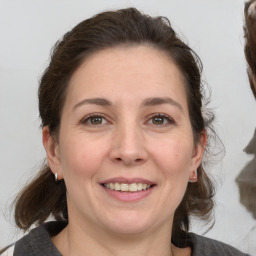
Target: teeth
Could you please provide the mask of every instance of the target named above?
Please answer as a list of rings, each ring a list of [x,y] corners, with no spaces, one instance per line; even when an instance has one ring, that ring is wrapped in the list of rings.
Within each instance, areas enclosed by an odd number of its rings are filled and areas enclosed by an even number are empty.
[[[133,183],[129,185],[129,190],[130,192],[134,192],[137,191],[137,184],[135,183]]]
[[[144,188],[143,187],[142,183],[138,183],[137,186],[137,190],[140,191]]]
[[[149,184],[137,183],[128,184],[124,183],[107,183],[103,186],[109,189],[118,191],[127,192],[127,191],[131,192],[135,192],[143,190],[146,190],[150,188],[151,186]]]
[[[120,191],[121,189],[121,187],[119,183],[115,183],[115,189],[114,187],[115,190]]]
[[[129,185],[127,184],[121,183],[120,188],[121,191],[128,191],[129,189]]]

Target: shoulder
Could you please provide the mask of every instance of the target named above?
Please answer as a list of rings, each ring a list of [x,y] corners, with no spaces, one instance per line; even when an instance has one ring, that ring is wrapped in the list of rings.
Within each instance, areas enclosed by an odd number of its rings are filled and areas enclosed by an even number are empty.
[[[189,239],[191,240],[191,244],[193,248],[193,256],[201,256],[205,255],[210,256],[219,256],[217,255],[224,256],[250,256],[247,254],[243,253],[235,248],[222,242],[212,239],[191,233],[189,233]]]
[[[57,249],[54,245],[51,240],[51,236],[56,234],[65,227],[66,223],[56,222],[50,222],[39,226],[33,229],[26,235],[19,240],[13,245],[9,246],[7,249],[2,252],[1,256],[25,256],[23,255],[30,256],[61,256],[60,252]]]

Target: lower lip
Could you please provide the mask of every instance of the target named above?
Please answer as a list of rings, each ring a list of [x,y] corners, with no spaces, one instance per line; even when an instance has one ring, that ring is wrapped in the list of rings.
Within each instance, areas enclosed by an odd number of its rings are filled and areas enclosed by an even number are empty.
[[[110,196],[120,201],[129,202],[138,201],[150,195],[153,190],[156,187],[154,186],[146,190],[143,190],[135,192],[123,192],[109,189],[103,186],[102,187],[108,194]]]

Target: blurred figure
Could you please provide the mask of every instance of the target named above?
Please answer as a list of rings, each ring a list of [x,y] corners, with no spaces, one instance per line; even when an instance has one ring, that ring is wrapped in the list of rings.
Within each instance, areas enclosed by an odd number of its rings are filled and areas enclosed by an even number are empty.
[[[255,156],[242,170],[238,176],[236,180],[238,184],[240,193],[240,202],[245,206],[247,210],[251,212],[255,220],[256,218],[256,129],[253,136],[253,137],[247,146],[244,150],[247,154],[251,154]],[[250,85],[255,98],[256,100],[256,0],[251,0],[245,3],[244,13],[245,17],[244,33],[245,39],[245,55],[247,62],[247,69]],[[256,226],[254,226],[244,240],[249,247],[250,253],[256,253]]]
[[[256,1],[254,0],[249,0],[251,1],[245,3],[245,7],[244,11],[245,17],[245,24],[244,28],[245,40],[245,55],[248,65],[248,73],[250,85],[252,90],[255,97],[256,99]]]

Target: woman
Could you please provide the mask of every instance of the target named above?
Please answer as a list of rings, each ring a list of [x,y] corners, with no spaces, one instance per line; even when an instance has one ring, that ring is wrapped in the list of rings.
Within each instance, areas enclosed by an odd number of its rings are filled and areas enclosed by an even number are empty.
[[[69,32],[56,45],[49,65],[42,77],[39,89],[39,107],[42,124],[43,143],[46,151],[48,163],[34,180],[19,195],[16,202],[15,217],[18,227],[27,231],[33,224],[40,224],[8,249],[16,255],[172,255],[245,255],[234,248],[219,242],[189,233],[190,216],[194,215],[204,219],[210,219],[213,203],[214,188],[203,167],[202,160],[207,144],[207,132],[213,118],[211,114],[203,116],[202,100],[204,96],[201,81],[201,63],[196,54],[176,36],[167,19],[159,17],[153,18],[131,8],[112,12],[105,12],[82,22]],[[50,217],[55,218],[54,222],[44,222]]]

